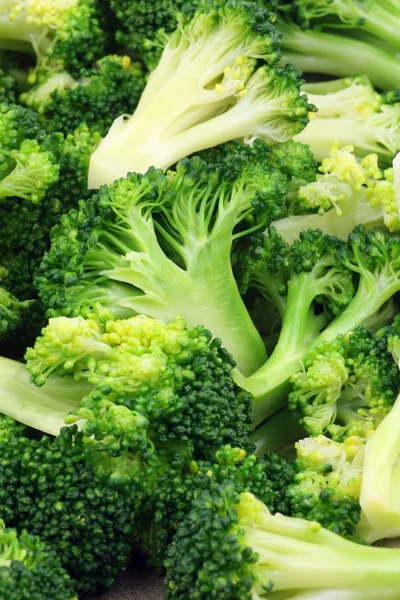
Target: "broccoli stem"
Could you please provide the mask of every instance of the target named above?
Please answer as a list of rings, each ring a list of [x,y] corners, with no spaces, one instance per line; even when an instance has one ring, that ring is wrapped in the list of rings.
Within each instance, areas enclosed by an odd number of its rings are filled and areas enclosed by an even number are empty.
[[[309,145],[317,161],[321,162],[328,156],[333,143],[338,142],[340,147],[344,147],[350,145],[354,146],[356,155],[362,157],[373,152],[378,155],[380,163],[386,166],[390,166],[398,146],[397,133],[394,124],[386,113],[376,113],[371,119],[346,116],[338,118],[318,118],[312,119],[304,130],[295,137],[296,141]]]
[[[307,437],[307,434],[301,425],[296,421],[292,412],[285,409],[274,415],[259,427],[253,431],[250,437],[251,441],[256,447],[255,455],[262,458],[265,454],[283,451],[302,437]]]
[[[368,76],[374,86],[386,90],[394,89],[400,87],[400,62],[396,56],[390,54],[376,46],[340,35],[311,30],[304,30],[279,22],[279,28],[283,34],[283,45],[282,64],[290,63],[305,73],[321,73],[329,75],[345,77],[352,76],[357,76],[361,73]]]
[[[49,378],[44,387],[39,388],[30,382],[30,376],[24,364],[0,356],[0,413],[13,418],[24,424],[47,434],[58,435],[61,429],[65,424],[64,419],[70,412],[79,409],[80,400],[92,391],[92,386],[85,381],[76,381],[71,377],[62,377],[53,375]]]
[[[365,450],[363,477],[361,489],[360,504],[366,518],[373,528],[377,530],[392,530],[397,527],[396,535],[400,527],[400,509],[398,501],[398,470],[396,464],[400,455],[400,400],[398,399],[387,416],[382,421],[372,436],[367,442]],[[384,536],[380,535],[378,539]]]
[[[347,589],[364,590],[366,597],[371,588],[388,593],[398,588],[400,581],[400,571],[398,567],[398,552],[391,549],[376,548],[355,544],[327,530],[315,530],[316,525],[300,519],[281,517],[274,524],[270,524],[271,518],[269,514],[265,519],[269,522],[244,526],[246,546],[251,548],[258,555],[257,572],[262,582],[264,564],[266,575],[270,576],[271,562],[274,566],[273,571],[274,594],[282,590],[319,590]]]
[[[266,363],[252,375],[246,378],[236,370],[233,375],[238,385],[252,394],[253,398],[253,426],[257,426],[284,406],[290,389],[289,378],[298,368],[299,363],[308,346],[310,328],[314,330],[315,322],[320,323],[310,308],[316,294],[316,283],[311,273],[302,273],[292,279],[288,291],[286,309],[278,342],[273,352]],[[316,336],[319,332],[312,331]]]

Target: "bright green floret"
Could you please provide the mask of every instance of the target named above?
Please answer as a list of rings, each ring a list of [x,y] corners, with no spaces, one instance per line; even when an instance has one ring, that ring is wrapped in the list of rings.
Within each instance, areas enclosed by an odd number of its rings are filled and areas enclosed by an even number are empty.
[[[224,341],[224,345],[244,372],[249,373],[261,366],[266,358],[264,345],[249,316],[239,292],[231,267],[231,248],[234,240],[262,227],[264,223],[270,222],[279,209],[277,202],[282,203],[269,174],[247,166],[238,158],[235,165],[227,165],[224,170],[208,166],[198,158],[180,161],[175,170],[165,175],[151,168],[145,176],[132,174],[108,187],[104,187],[88,201],[79,203],[79,208],[63,216],[59,225],[52,230],[52,247],[43,259],[37,283],[41,297],[51,316],[62,314],[73,316],[83,314],[97,303],[109,308],[117,318],[143,314],[167,322],[179,315],[191,326],[202,325]],[[275,195],[264,192],[264,186]]]
[[[341,313],[351,301],[354,291],[351,271],[337,261],[336,255],[342,243],[335,238],[323,235],[320,230],[309,230],[303,232],[290,248],[272,228],[268,236],[255,235],[245,249],[237,252],[242,284],[241,288],[244,292],[249,285],[258,289],[268,302],[272,303],[282,317],[282,325],[275,348],[266,363],[256,373],[246,378],[237,373],[235,377],[239,385],[251,392],[254,398],[254,411],[256,425],[260,423],[274,412],[282,408],[287,396],[289,376],[296,371],[303,355],[332,317]],[[316,305],[322,307],[319,315],[315,314]]]
[[[133,114],[144,87],[144,77],[142,69],[139,63],[132,63],[128,56],[117,56],[112,55],[105,57],[98,61],[97,68],[82,71],[80,79],[74,79],[67,73],[55,74],[46,81],[21,95],[20,101],[31,108],[38,111],[41,122],[48,132],[60,132],[66,135],[73,133],[84,122],[91,131],[95,131],[105,136],[114,120],[122,114]]]
[[[271,142],[284,142],[300,132],[308,121],[308,113],[311,108],[300,91],[302,80],[299,72],[290,66],[282,69],[276,66],[279,56],[279,40],[273,25],[275,17],[252,3],[232,0],[223,4],[217,2],[206,2],[200,5],[192,19],[187,22],[181,21],[165,47],[157,68],[152,72],[134,115],[127,120],[121,117],[116,120],[90,161],[89,187],[98,188],[105,183],[109,184],[130,172],[145,173],[151,165],[165,170],[183,157],[237,138],[260,136]]]
[[[301,370],[292,376],[293,390],[289,396],[289,408],[297,412],[304,427],[313,436],[327,432],[335,440],[340,441],[350,436],[370,437],[382,420],[391,409],[400,389],[400,376],[398,367],[388,349],[387,340],[376,336],[366,328],[358,327],[354,331],[315,347],[304,357]]]
[[[51,598],[55,600],[77,600],[72,583],[66,572],[62,567],[56,554],[37,537],[29,534],[25,531],[18,535],[15,529],[6,528],[4,522],[0,520],[0,537],[1,541],[0,564],[0,598],[16,600],[47,600]]]
[[[371,154],[358,161],[351,146],[340,148],[335,142],[330,150],[329,157],[324,158],[315,181],[301,186],[292,194],[290,211],[295,214],[276,221],[274,225],[280,235],[289,243],[297,239],[302,231],[310,227],[319,228],[326,234],[345,239],[357,225],[362,224],[368,230],[377,228],[386,229],[393,233],[400,230],[400,220],[393,179],[393,169],[380,170],[378,166],[378,158],[376,154]]]
[[[93,386],[93,391],[81,401],[80,407],[67,420],[88,419],[83,429],[88,436],[94,436],[112,449],[135,448],[135,444],[144,438],[140,429],[150,424],[148,435],[152,446],[179,442],[192,444],[201,457],[209,448],[214,449],[225,443],[244,447],[249,446],[248,436],[251,419],[251,403],[249,395],[237,388],[232,379],[231,372],[235,364],[218,339],[213,340],[209,332],[202,327],[187,328],[183,320],[178,318],[168,324],[143,316],[120,320],[104,315],[102,319],[90,319],[61,317],[52,319],[37,340],[34,348],[29,348],[26,354],[27,366],[36,385],[43,385],[46,391],[46,380],[53,374],[73,374],[77,381],[86,381]]]
[[[372,600],[380,596],[394,599],[399,591],[398,550],[365,547],[344,539],[325,529],[315,522],[278,515],[272,516],[268,508],[252,494],[244,493],[239,496],[228,486],[217,486],[212,490],[200,494],[192,504],[192,509],[187,518],[180,524],[166,561],[167,576],[165,590],[165,600],[197,598],[201,600],[250,600],[254,598],[286,598],[315,600],[322,597],[351,600]]]
[[[12,338],[14,333],[23,323],[26,311],[28,312],[32,302],[28,300],[20,301],[7,290],[2,284],[3,279],[7,278],[8,275],[8,271],[2,267],[0,267],[0,342],[4,342],[8,339]]]
[[[290,516],[316,521],[322,526],[338,534],[355,540],[357,536],[357,526],[360,520],[360,506],[359,501],[363,470],[363,454],[365,446],[365,439],[354,436],[348,438],[342,443],[335,442],[321,434],[317,436],[302,439],[295,444],[296,450],[293,482],[288,485],[284,491],[285,497],[290,507]]]
[[[104,54],[105,35],[100,26],[98,8],[95,0],[45,0],[41,2],[37,0],[3,0],[0,5],[0,46],[5,49],[18,50],[28,52],[33,50],[36,56],[36,66],[30,77],[30,82],[34,83],[38,77],[46,76],[51,72],[59,72],[65,69],[78,74],[81,67],[89,64]]]

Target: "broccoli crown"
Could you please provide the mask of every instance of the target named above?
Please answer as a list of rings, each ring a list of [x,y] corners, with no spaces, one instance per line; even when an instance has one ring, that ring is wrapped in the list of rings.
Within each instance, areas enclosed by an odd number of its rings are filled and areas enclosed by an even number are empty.
[[[24,531],[18,535],[16,529],[6,528],[4,522],[0,522],[0,532],[2,543],[0,558],[0,596],[5,599],[22,600],[28,598],[32,600],[46,600],[50,598],[54,600],[77,600],[72,583],[60,563],[59,557],[38,538]]]
[[[106,37],[100,26],[98,6],[95,0],[71,0],[65,3],[60,0],[50,3],[33,3],[25,1],[11,0],[2,10],[2,25],[0,29],[4,48],[9,41],[11,49],[15,49],[16,44],[20,43],[22,51],[26,49],[26,44],[32,45],[37,59],[37,64],[30,77],[30,83],[34,83],[37,78],[46,77],[49,72],[61,71],[65,68],[73,74],[78,75],[82,66],[86,66],[103,55]]]
[[[238,365],[247,372],[261,365],[265,359],[265,348],[245,308],[232,272],[230,255],[233,240],[264,226],[276,211],[276,204],[263,189],[263,182],[270,184],[270,176],[248,167],[237,159],[235,168],[221,169],[209,166],[197,157],[180,161],[174,171],[165,175],[151,168],[145,176],[132,174],[108,187],[104,187],[87,201],[79,203],[79,208],[63,216],[59,225],[52,230],[52,246],[42,261],[40,271],[36,280],[41,296],[50,316],[64,314],[73,316],[83,314],[97,303],[109,308],[118,319],[141,313],[167,322],[180,314],[190,326],[202,324],[216,336],[221,336]]]
[[[356,539],[356,527],[360,519],[361,510],[359,501],[362,477],[362,457],[366,440],[355,436],[347,438],[344,443],[335,442],[321,434],[315,437],[303,439],[296,443],[296,450],[295,473],[293,481],[285,490],[285,496],[290,506],[292,516],[318,522],[325,528],[345,537]]]
[[[4,459],[0,467],[0,486],[1,504],[0,513],[8,523],[19,531],[27,530],[30,534],[37,535],[55,551],[62,565],[76,583],[79,592],[93,591],[102,586],[110,585],[125,566],[130,554],[134,531],[134,515],[139,502],[133,487],[110,481],[110,475],[102,464],[101,454],[91,450],[91,445],[85,442],[82,434],[74,426],[62,429],[59,436],[52,441],[46,436],[39,440],[31,440],[10,430],[8,436],[0,434],[1,453]],[[50,577],[46,583],[54,587],[54,582]],[[70,597],[60,596],[63,600]]]
[[[232,139],[262,137],[271,142],[282,142],[290,139],[302,130],[308,121],[308,113],[312,108],[300,90],[302,81],[300,72],[288,65],[282,68],[275,65],[279,60],[279,37],[274,28],[276,17],[255,4],[236,0],[223,3],[210,1],[199,4],[193,18],[180,24],[167,43],[159,63],[149,79],[135,113],[127,120],[118,119],[92,157],[89,172],[89,186],[98,188],[103,184],[109,184],[130,172],[145,173],[151,165],[165,170],[185,156],[219,145]],[[176,89],[186,89],[185,93],[176,102]],[[187,85],[188,77],[193,83],[189,89]]]
[[[186,516],[190,510],[193,499],[203,490],[208,490],[216,484],[230,484],[238,494],[249,490],[264,502],[272,512],[282,509],[288,510],[281,493],[275,486],[284,469],[284,459],[272,455],[266,460],[257,459],[254,455],[249,455],[242,449],[226,445],[218,449],[214,455],[205,461],[201,460],[195,461],[189,455],[179,452],[179,448],[172,448],[167,457],[160,460],[160,454],[147,463],[147,470],[143,509],[141,513],[141,528],[138,543],[150,558],[152,565],[162,566],[169,545],[178,525]],[[271,471],[276,475],[273,483],[268,479]]]
[[[56,74],[47,81],[25,94],[21,95],[21,101],[31,108],[39,111],[40,119],[47,131],[60,132],[67,135],[72,133],[84,122],[91,131],[95,131],[104,137],[114,120],[122,114],[133,114],[144,87],[144,78],[140,63],[132,63],[128,56],[111,56],[105,57],[98,61],[97,69],[82,70],[80,80]]]
[[[384,339],[387,343],[388,349],[397,365],[400,365],[400,314],[397,314],[394,318],[393,322],[389,325],[382,328],[377,332],[377,337]]]
[[[307,145],[291,140],[278,144],[273,144],[270,148],[269,160],[272,165],[277,168],[285,174],[291,179],[300,180],[304,182],[311,182],[315,180],[317,172],[317,163],[312,152]]]
[[[292,376],[293,390],[289,396],[289,407],[299,413],[301,423],[312,436],[322,433],[329,433],[334,440],[342,440],[352,436],[369,437],[392,407],[400,389],[400,379],[398,367],[388,350],[386,338],[380,338],[364,327],[357,327],[354,331],[344,336],[338,336],[335,340],[324,342],[312,349],[304,359],[301,370]]]
[[[283,299],[287,295],[289,283],[294,288],[295,281],[310,277],[310,286],[307,290],[309,296],[319,302],[336,316],[348,305],[354,295],[354,289],[351,270],[339,265],[336,256],[342,244],[336,237],[324,235],[320,230],[310,230],[300,232],[300,238],[295,240],[290,247],[273,227],[269,227],[268,235],[257,233],[244,240],[244,244],[235,251],[234,263],[241,286],[241,291],[246,292],[248,285],[257,287],[281,312],[285,312],[285,307],[281,307]],[[304,309],[308,311],[310,303]]]
[[[148,436],[153,444],[165,444],[172,440],[192,443],[201,456],[209,448],[216,448],[224,442],[248,447],[249,423],[251,419],[251,398],[233,383],[231,372],[235,364],[218,339],[212,339],[210,333],[202,327],[187,328],[183,320],[178,318],[168,324],[143,316],[123,320],[103,319],[103,322],[90,319],[62,317],[51,319],[34,346],[25,353],[34,384],[43,385],[52,372],[73,373],[76,378],[88,380],[96,388],[87,398],[83,399],[76,418],[88,419],[83,429],[88,436],[94,436],[110,447],[110,451],[121,451],[125,446],[135,450],[135,444],[139,444],[139,451],[145,451],[146,428],[149,423]]]
[[[171,34],[176,28],[180,12],[182,15],[192,14],[196,8],[199,0],[161,0],[151,7],[145,0],[133,3],[128,0],[111,0],[110,5],[119,22],[119,29],[117,33],[117,39],[121,42],[125,44],[131,49],[140,49],[143,43],[148,40],[154,40],[154,37],[158,34],[158,30],[162,30],[167,34]]]
[[[395,593],[397,583],[395,559],[392,564],[393,574],[388,580],[387,573],[375,575],[369,581],[369,588],[365,578],[366,568],[376,569],[376,560],[383,567],[393,551],[359,545],[344,539],[316,523],[301,519],[271,514],[266,506],[250,493],[246,492],[239,495],[228,485],[221,485],[200,493],[192,504],[192,510],[179,526],[165,563],[167,572],[165,594],[167,600],[192,598],[216,600],[249,600],[256,597],[274,597],[275,593],[283,597],[303,598],[307,592],[316,594],[307,597],[320,597],[327,591],[351,590],[355,597],[375,598],[382,581],[386,581],[386,589],[389,597]],[[362,572],[355,567],[361,563],[363,567]]]

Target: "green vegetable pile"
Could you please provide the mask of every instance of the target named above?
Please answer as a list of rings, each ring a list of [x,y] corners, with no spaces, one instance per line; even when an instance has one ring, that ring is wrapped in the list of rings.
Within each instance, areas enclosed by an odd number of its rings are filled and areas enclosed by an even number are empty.
[[[165,578],[165,600],[399,600],[400,550],[375,547],[373,543],[400,536],[400,9],[398,0],[135,0],[0,0],[0,600],[82,600],[112,586],[140,555]]]

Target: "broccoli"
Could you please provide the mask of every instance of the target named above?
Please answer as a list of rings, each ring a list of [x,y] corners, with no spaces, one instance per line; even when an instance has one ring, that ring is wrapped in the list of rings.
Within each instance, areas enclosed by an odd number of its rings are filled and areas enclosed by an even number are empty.
[[[353,436],[369,437],[391,409],[400,389],[400,375],[398,367],[388,349],[386,339],[375,335],[364,327],[358,327],[344,336],[340,335],[335,340],[325,342],[312,348],[302,361],[301,369],[292,376],[293,389],[289,395],[289,408],[297,412],[303,426],[313,436],[326,432],[335,440],[340,441]]]
[[[295,21],[305,28],[315,21],[318,28],[358,29],[374,36],[388,45],[395,51],[400,51],[400,43],[398,35],[398,29],[400,25],[400,11],[398,3],[393,0],[377,0],[365,3],[348,0],[305,0],[291,0],[291,13]]]
[[[189,15],[193,13],[199,0],[162,0],[151,6],[144,0],[133,3],[126,0],[111,0],[110,5],[111,9],[118,19],[118,30],[116,36],[118,41],[122,43],[132,50],[142,50],[143,46],[152,41],[157,37],[159,30],[164,31],[166,36],[172,34],[176,27],[179,13]]]
[[[135,530],[135,512],[140,503],[135,486],[113,477],[114,470],[118,473],[121,461],[105,461],[101,456],[74,426],[62,429],[59,435],[52,441],[45,435],[38,441],[10,431],[6,436],[4,430],[0,438],[0,446],[3,459],[0,467],[1,513],[9,525],[20,531],[26,530],[33,535],[37,535],[56,552],[62,565],[75,583],[78,592],[85,593],[111,584],[125,567],[131,552]],[[53,585],[50,579],[47,584]]]
[[[157,68],[151,74],[134,115],[127,120],[122,116],[114,122],[109,132],[91,158],[89,173],[89,187],[98,189],[104,183],[109,184],[130,172],[145,173],[150,166],[166,169],[184,157],[236,138],[258,136],[263,135],[267,141],[282,142],[292,138],[304,128],[308,121],[308,113],[312,108],[300,91],[302,80],[299,72],[291,66],[280,68],[276,66],[279,55],[279,39],[273,24],[275,17],[254,4],[235,0],[220,4],[211,0],[200,5],[190,21],[180,24],[167,43]]]
[[[65,417],[70,413],[79,409],[82,398],[88,396],[93,389],[92,384],[82,380],[78,381],[70,376],[51,375],[48,379],[45,387],[37,388],[30,380],[30,375],[24,363],[13,360],[0,356],[0,378],[2,383],[0,391],[0,414],[16,419],[21,423],[36,430],[56,437],[65,425]],[[78,422],[79,427],[83,424]]]
[[[366,75],[374,86],[389,91],[398,88],[400,84],[400,65],[395,52],[379,46],[375,41],[358,39],[352,36],[352,32],[348,31],[340,33],[339,29],[329,30],[322,30],[316,25],[311,29],[305,29],[296,25],[283,11],[281,17],[278,21],[277,28],[282,35],[282,53],[281,64],[291,64],[305,73],[316,73],[340,77],[355,77],[361,73]]]
[[[14,528],[6,528],[4,521],[0,521],[0,532],[2,544],[0,563],[0,597],[5,599],[22,600],[28,599],[33,600],[77,600],[77,596],[75,595],[72,582],[62,567],[56,554],[37,537],[22,531],[19,535]]]
[[[73,133],[84,122],[91,131],[95,131],[102,135],[106,135],[113,121],[122,114],[134,112],[144,86],[144,79],[142,69],[139,63],[132,63],[128,56],[107,56],[98,61],[97,68],[82,71],[80,79],[76,80],[67,73],[57,73],[51,76],[48,80],[33,88],[20,96],[21,103],[38,112],[40,121],[48,132],[60,132],[66,135]]]
[[[348,438],[342,443],[335,442],[320,434],[318,437],[305,438],[296,443],[296,456],[293,481],[288,484],[283,492],[290,509],[289,516],[315,521],[325,528],[354,541],[362,541],[358,536],[358,525],[361,515],[361,508],[359,502],[361,485],[363,473],[363,458],[365,446],[365,439],[354,436]]]
[[[3,343],[13,337],[16,331],[24,320],[25,312],[29,310],[32,302],[28,300],[20,301],[7,290],[2,284],[3,279],[7,277],[8,272],[5,268],[0,266],[0,343]]]
[[[254,455],[247,455],[243,449],[222,446],[206,461],[195,461],[176,451],[168,457],[168,461],[150,460],[147,464],[147,473],[143,507],[141,511],[141,524],[137,542],[149,559],[152,565],[161,567],[166,555],[167,549],[179,523],[185,518],[191,507],[191,503],[198,493],[215,485],[229,482],[238,493],[249,491],[257,495],[272,511],[288,512],[288,507],[281,494],[280,483],[287,474],[288,462],[273,454],[266,460],[257,459]]]
[[[280,194],[280,178],[238,159],[236,164],[228,164],[222,169],[207,165],[198,158],[179,161],[175,171],[165,175],[151,168],[145,176],[132,174],[109,187],[103,186],[98,193],[61,218],[61,222],[52,231],[52,246],[44,257],[36,280],[41,298],[50,316],[83,314],[97,303],[109,308],[116,318],[124,318],[138,313],[166,321],[181,315],[189,326],[203,325],[221,340],[245,374],[254,371],[264,363],[266,356],[264,344],[249,316],[236,284],[230,262],[231,247],[234,240],[261,227],[280,213],[280,205],[284,200]]]
[[[306,355],[323,343],[333,342],[339,335],[346,336],[369,320],[380,320],[377,316],[384,306],[400,289],[399,268],[400,238],[380,231],[366,232],[364,226],[358,226],[350,235],[347,243],[324,236],[317,230],[304,232],[289,248],[272,227],[270,237],[258,236],[243,254],[242,290],[253,279],[259,281],[265,295],[282,310],[283,324],[275,349],[265,364],[251,376],[245,377],[236,369],[232,372],[234,379],[240,387],[250,392],[253,397],[253,418],[256,425],[284,406],[290,389],[290,378],[299,370]],[[382,412],[377,409],[378,421],[392,401],[387,396],[382,405]],[[390,394],[394,382],[392,371],[385,394]],[[353,297],[353,274],[357,291]],[[316,311],[315,301],[323,307]]]
[[[261,291],[276,307],[283,317],[282,326],[276,346],[266,363],[256,373],[246,378],[236,370],[234,377],[239,385],[250,392],[253,396],[254,424],[258,425],[282,406],[287,394],[289,377],[296,371],[306,349],[313,341],[327,323],[325,311],[337,316],[351,302],[354,292],[351,270],[337,261],[337,253],[344,243],[330,236],[324,236],[320,230],[309,230],[303,232],[290,248],[272,228],[268,237],[256,234],[241,254],[240,261],[242,265],[241,288],[243,292],[249,284],[258,286]],[[314,309],[316,300],[326,309],[317,316]]]
[[[373,154],[368,155],[359,161],[355,157],[352,147],[339,148],[338,144],[334,144],[331,149],[329,158],[324,158],[315,181],[301,186],[291,194],[289,213],[293,213],[273,223],[274,227],[287,243],[291,243],[300,236],[300,232],[310,227],[319,228],[326,234],[345,239],[357,225],[362,224],[367,229],[387,229],[391,232],[400,231],[400,221],[394,185],[394,176],[393,169],[387,169],[382,172],[377,163],[377,156]]]
[[[1,47],[7,49],[25,51],[33,50],[36,56],[37,63],[29,78],[30,84],[51,72],[70,71],[72,75],[79,74],[81,67],[89,64],[103,55],[106,37],[100,26],[98,8],[95,0],[57,0],[49,2],[32,2],[28,0],[3,0],[0,7],[0,31]]]
[[[17,95],[17,83],[15,79],[2,69],[0,69],[0,102],[15,103]]]
[[[182,319],[178,318],[168,324],[143,316],[138,316],[118,321],[102,311],[102,316],[92,319],[60,317],[51,319],[33,347],[26,352],[27,367],[36,385],[44,385],[51,374],[73,374],[78,381],[83,380],[94,386],[93,391],[81,400],[80,407],[69,416],[67,423],[80,418],[86,420],[82,431],[110,446],[111,451],[118,451],[126,445],[130,448],[143,439],[139,426],[150,424],[148,435],[151,445],[156,447],[170,442],[185,442],[194,446],[195,457],[207,456],[208,449],[212,450],[225,443],[245,447],[250,445],[248,438],[251,419],[251,400],[249,395],[236,387],[230,374],[235,363],[217,339],[212,339],[210,333],[202,327],[187,328]]]
[[[354,146],[356,155],[362,157],[370,153],[378,154],[380,164],[385,167],[390,166],[394,157],[400,148],[400,103],[389,104],[377,103],[376,109],[372,110],[373,106],[359,94],[357,86],[353,90],[349,87],[346,91],[351,96],[354,92],[354,100],[355,106],[351,109],[351,98],[347,102],[347,111],[341,104],[345,91],[332,92],[326,95],[311,94],[309,98],[315,103],[318,112],[321,105],[321,114],[317,112],[310,121],[306,128],[296,136],[297,140],[305,144],[309,145],[317,160],[322,161],[328,154],[333,143],[338,142],[340,146]]]
[[[319,599],[325,596],[349,600],[373,600],[380,596],[394,599],[398,593],[398,550],[374,548],[353,543],[322,527],[315,522],[279,515],[272,516],[267,507],[251,493],[236,494],[227,484],[199,494],[192,504],[192,510],[179,526],[165,564],[167,572],[165,591],[166,600],[197,598],[201,600],[249,600],[253,598],[268,598]]]

